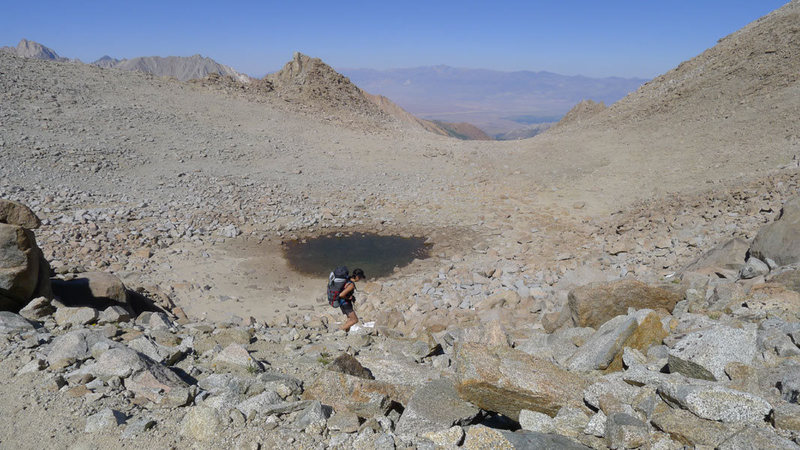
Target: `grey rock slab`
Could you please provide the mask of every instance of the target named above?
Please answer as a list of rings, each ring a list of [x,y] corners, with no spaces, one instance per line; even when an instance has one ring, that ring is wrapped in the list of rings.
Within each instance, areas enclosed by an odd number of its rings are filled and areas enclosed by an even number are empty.
[[[96,309],[89,307],[59,307],[54,314],[55,322],[59,325],[64,325],[68,324],[74,326],[79,326],[91,324],[96,322],[99,315],[98,311]]]
[[[689,377],[717,381],[726,379],[725,366],[732,362],[739,362],[745,364],[751,364],[756,354],[756,330],[754,326],[747,326],[743,328],[734,328],[723,325],[719,325],[712,328],[691,332],[676,342],[670,350],[668,359],[669,371],[681,373]]]
[[[352,412],[346,411],[337,412],[337,413],[327,421],[328,428],[335,431],[340,431],[346,433],[353,433],[359,430],[360,424],[358,416]]]
[[[270,415],[277,414],[279,415],[302,411],[308,407],[315,400],[303,400],[299,401],[290,401],[288,402],[284,401],[269,405],[260,412],[265,415]]]
[[[225,392],[233,394],[237,396],[250,396],[259,394],[265,390],[261,382],[251,377],[245,377],[227,373],[225,374],[212,374],[205,378],[198,381],[198,386],[202,389],[216,395]]]
[[[264,369],[263,365],[257,360],[252,357],[245,347],[239,344],[233,343],[226,347],[218,354],[214,358],[212,363],[217,366],[247,370],[259,372]]]
[[[144,370],[147,366],[156,363],[144,355],[130,348],[124,347],[116,347],[108,350],[102,353],[95,364],[90,369],[92,374],[96,377],[103,379],[109,379],[113,377],[126,378],[139,371]]]
[[[128,347],[142,354],[159,363],[163,362],[165,358],[159,351],[159,347],[155,342],[145,335],[143,335],[126,343]]]
[[[448,379],[442,378],[427,383],[415,391],[408,402],[396,427],[396,433],[401,436],[421,435],[428,432],[438,431],[449,428],[455,425],[466,425],[472,422],[480,413],[480,409],[461,399],[456,391],[454,382]]]
[[[514,449],[520,449],[564,450],[585,450],[590,448],[567,437],[554,434],[549,434],[526,431],[517,432],[503,431],[498,431]],[[497,447],[477,447],[480,448],[499,448]],[[472,448],[465,443],[465,448]]]
[[[543,333],[534,335],[521,345],[516,348],[533,356],[546,359],[551,359],[560,365],[562,365],[577,351],[578,347],[587,341],[597,330],[587,327],[575,327],[573,328],[564,328],[557,330],[550,334]]]
[[[771,259],[782,266],[800,261],[800,197],[795,196],[784,204],[778,217],[775,221],[762,227],[758,232],[751,245],[750,250],[751,255],[762,260]]]
[[[789,403],[779,402],[774,408],[772,420],[774,427],[778,429],[787,430],[795,432],[800,432],[800,405],[793,403]]]
[[[139,314],[135,321],[135,323],[151,330],[167,330],[171,328],[172,324],[167,315],[160,312],[154,312],[146,311]]]
[[[124,439],[131,439],[135,438],[144,432],[150,430],[158,423],[154,420],[149,418],[141,418],[128,421],[124,431],[121,436]]]
[[[201,405],[213,408],[219,411],[229,411],[236,408],[236,405],[243,401],[243,397],[232,392],[224,391],[217,394],[215,394],[206,397],[203,392],[195,402],[197,405]]]
[[[432,442],[438,448],[453,448],[459,446],[463,442],[465,435],[464,429],[460,426],[456,425],[446,430],[441,430],[441,431],[425,433],[424,437]]]
[[[279,373],[271,372],[266,372],[258,375],[257,379],[263,386],[263,390],[272,390],[278,393],[283,399],[292,395],[300,395],[303,391],[303,382],[295,377]],[[248,395],[252,395],[253,392],[258,393],[253,389],[248,389]]]
[[[9,311],[0,311],[0,334],[18,334],[29,331],[32,331],[36,329],[36,325],[32,322],[20,315]]]
[[[605,376],[589,386],[584,391],[584,401],[595,409],[600,409],[600,399],[604,396],[613,396],[621,402],[625,404],[632,404],[632,403],[641,390],[637,387],[626,382],[624,378],[626,373],[617,372]]]
[[[637,448],[646,444],[649,439],[649,430],[648,425],[637,418],[625,413],[613,413],[606,419],[605,439],[608,447],[613,449],[622,448]]]
[[[553,423],[556,433],[562,435],[572,437],[576,437],[581,434],[591,418],[585,412],[582,408],[571,407],[565,406],[559,410],[558,414],[553,419]]]
[[[688,411],[681,409],[668,407],[661,403],[650,419],[651,424],[658,429],[670,435],[673,439],[690,446],[706,445],[714,448],[741,430],[744,425],[736,424],[727,424],[700,418]]]
[[[584,434],[599,437],[604,437],[606,428],[607,417],[602,411],[598,411],[597,413],[592,416],[590,420],[587,424],[583,431]]]
[[[87,418],[84,432],[91,433],[115,428],[124,423],[125,423],[126,417],[124,413],[110,408],[106,408],[88,417]]]
[[[528,431],[532,431],[542,433],[551,433],[555,432],[555,425],[553,421],[554,419],[546,414],[534,411],[524,409],[520,411],[519,422],[522,429]]]
[[[32,300],[23,308],[19,312],[19,314],[27,319],[38,321],[43,319],[52,314],[56,311],[56,308],[52,305],[51,300],[44,296],[40,296]]]
[[[583,392],[587,382],[581,377],[562,369],[550,362],[533,357],[523,352],[507,347],[490,348],[477,344],[466,343],[454,346],[454,357],[457,381],[456,388],[461,398],[486,410],[498,412],[517,420],[521,409],[536,411],[555,416],[562,406],[583,406]]]
[[[664,384],[659,387],[657,392],[669,403],[677,405],[692,412],[699,417],[729,423],[762,421],[771,410],[771,405],[759,397],[743,392],[725,388],[721,386],[702,386],[675,384]]]
[[[123,346],[123,345],[109,339],[100,333],[85,329],[79,329],[57,337],[51,344],[47,354],[47,360],[51,368],[55,368],[64,367],[77,361],[82,361],[92,357],[91,349],[97,344],[104,344],[111,348]]]
[[[86,368],[87,372],[103,380],[109,380],[115,378],[124,379],[124,385],[126,389],[136,395],[163,407],[183,406],[192,398],[194,388],[190,388],[173,371],[142,354],[122,345],[108,349],[100,355],[95,364]]]
[[[754,257],[751,257],[746,260],[739,273],[740,278],[745,279],[750,279],[758,277],[767,275],[770,271],[769,266],[764,262],[759,259]]]
[[[721,443],[718,447],[719,450],[760,449],[758,450],[796,450],[800,449],[799,445],[777,434],[773,429],[765,427],[748,426]]]
[[[181,423],[180,434],[193,439],[201,441],[208,441],[214,439],[222,429],[223,425],[223,419],[217,411],[211,408],[200,406],[196,406],[189,409]]]
[[[800,365],[792,365],[790,366],[785,366],[781,369],[782,371],[778,385],[781,394],[781,398],[786,401],[792,403],[800,403]]]
[[[389,357],[365,357],[360,358],[363,365],[368,368],[376,380],[396,385],[413,386],[420,386],[429,381],[440,377],[439,373],[429,366],[416,363],[408,360]]]
[[[308,426],[316,422],[325,421],[330,417],[333,410],[330,406],[323,405],[318,401],[311,401],[306,408],[301,411],[295,420],[294,426],[299,429],[304,429]]]
[[[281,398],[275,391],[265,391],[260,394],[254,396],[236,405],[236,408],[248,417],[254,412],[259,412],[263,413],[268,410],[268,407],[282,402]]]
[[[712,274],[721,269],[739,271],[744,262],[750,243],[742,238],[734,238],[714,248],[695,260],[684,268],[681,272],[697,271]]]
[[[625,316],[617,316],[602,325],[566,362],[566,367],[573,371],[585,371],[603,369],[607,368],[617,353],[621,351],[625,341],[636,329],[638,325],[635,317]]]
[[[110,306],[101,312],[97,321],[102,324],[111,323],[128,322],[131,318],[130,313],[124,308],[120,306],[114,305],[115,306]]]

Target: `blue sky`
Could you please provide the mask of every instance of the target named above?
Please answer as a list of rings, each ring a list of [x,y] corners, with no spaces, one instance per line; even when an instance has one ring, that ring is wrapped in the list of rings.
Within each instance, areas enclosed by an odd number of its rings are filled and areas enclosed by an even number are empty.
[[[336,68],[397,68],[444,64],[457,67],[503,70],[538,70],[593,76],[654,77],[714,45],[716,41],[788,2],[783,0],[693,0],[653,1],[646,0],[458,1],[233,1],[32,1],[0,0],[0,45],[15,45],[23,37],[47,45],[63,56],[90,62],[106,54],[115,57],[190,55],[200,53],[256,77],[279,69],[297,51],[320,58]]]

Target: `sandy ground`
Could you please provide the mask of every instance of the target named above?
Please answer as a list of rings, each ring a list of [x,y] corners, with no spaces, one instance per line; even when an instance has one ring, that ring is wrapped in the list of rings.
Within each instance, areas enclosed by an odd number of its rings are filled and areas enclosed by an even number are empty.
[[[323,277],[310,277],[292,270],[287,264],[279,241],[246,238],[227,239],[224,243],[203,246],[183,244],[163,255],[158,255],[154,261],[158,266],[169,267],[170,276],[178,294],[176,300],[190,316],[212,320],[219,318],[227,319],[232,313],[245,318],[252,316],[261,318],[274,316],[279,313],[299,309],[328,307],[327,303],[320,303],[326,281]]]

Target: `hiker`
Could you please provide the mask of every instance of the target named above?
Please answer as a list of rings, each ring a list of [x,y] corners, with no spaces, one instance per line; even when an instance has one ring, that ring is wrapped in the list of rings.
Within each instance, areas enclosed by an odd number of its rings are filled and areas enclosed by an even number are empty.
[[[355,300],[354,291],[355,293],[356,287],[355,282],[365,279],[365,276],[363,270],[359,268],[355,268],[339,295],[340,301],[340,310],[346,315],[347,319],[345,323],[341,327],[342,330],[347,331],[358,322],[358,318],[353,309],[353,304]]]

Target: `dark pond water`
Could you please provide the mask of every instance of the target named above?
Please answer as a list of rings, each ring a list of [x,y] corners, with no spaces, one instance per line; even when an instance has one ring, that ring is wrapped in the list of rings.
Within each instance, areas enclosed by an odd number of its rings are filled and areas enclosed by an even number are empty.
[[[284,254],[290,265],[299,272],[317,276],[326,277],[337,266],[346,265],[350,271],[359,267],[363,269],[368,279],[382,277],[391,274],[394,268],[404,266],[416,259],[424,259],[428,257],[429,245],[424,243],[425,239],[420,237],[407,238],[396,236],[382,236],[374,234],[356,233],[337,237],[333,234],[326,235],[301,241],[292,241],[284,246]]]

